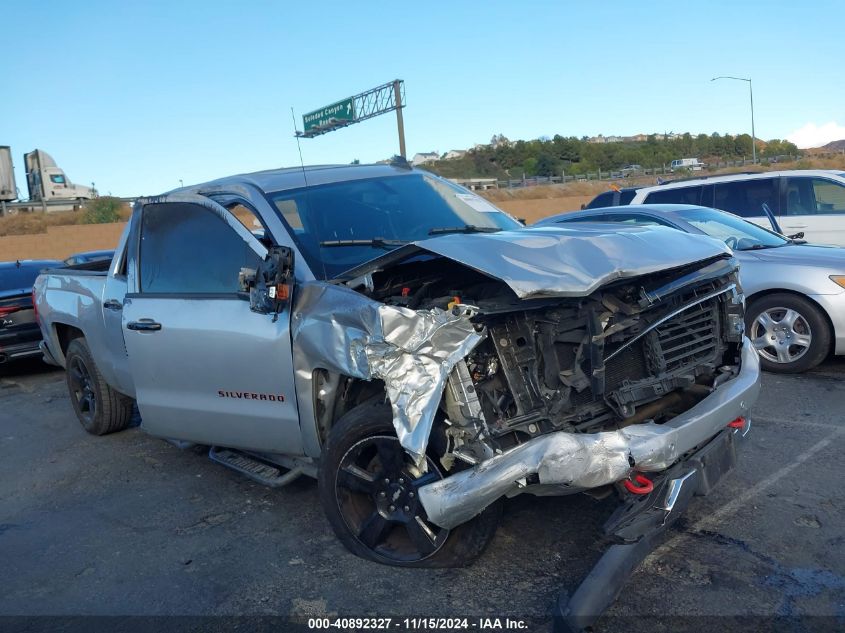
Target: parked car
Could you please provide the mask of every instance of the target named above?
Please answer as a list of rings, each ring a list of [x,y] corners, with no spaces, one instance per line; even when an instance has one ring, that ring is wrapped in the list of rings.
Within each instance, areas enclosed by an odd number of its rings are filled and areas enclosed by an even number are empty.
[[[503,498],[522,492],[565,495],[584,491],[618,496],[620,508],[604,528],[614,544],[601,563],[613,573],[591,576],[566,611],[568,618],[593,618],[611,601],[658,534],[674,521],[695,493],[705,494],[735,462],[735,446],[750,427],[749,411],[759,394],[759,362],[743,331],[743,299],[737,284],[737,262],[719,240],[642,227],[621,230],[527,228],[475,194],[444,179],[407,166],[371,165],[276,170],[231,177],[138,202],[112,262],[99,271],[68,269],[39,277],[35,291],[48,358],[66,368],[71,403],[84,429],[98,435],[125,429],[135,399],[148,434],[211,446],[209,457],[265,484],[280,486],[303,474],[317,477],[321,504],[337,537],[350,551],[371,561],[400,566],[455,566],[471,562],[493,537]],[[252,211],[271,246],[260,244],[242,210]]]
[[[691,204],[715,208],[735,214],[759,225],[787,235],[802,233],[804,238],[812,243],[845,246],[845,172],[833,170],[788,170],[757,173],[737,174],[673,181],[656,186],[639,188],[634,195],[620,199],[618,204]]]
[[[685,169],[691,171],[701,171],[706,165],[697,158],[684,158],[671,161],[670,168],[672,172],[674,172],[680,169]]]
[[[789,239],[725,212],[699,206],[667,205],[633,205],[622,208],[593,209],[587,212],[568,213],[544,219],[537,225],[552,225],[575,222],[606,222],[640,226],[665,226],[692,234],[706,235],[723,240],[733,250],[740,265],[742,287],[746,298],[746,330],[759,355],[764,369],[779,372],[801,372],[815,367],[832,352],[839,355],[845,354],[845,249],[808,244],[803,241]]]
[[[73,254],[64,260],[65,265],[70,266],[75,266],[81,264],[86,264],[104,260],[109,261],[113,258],[114,250],[98,250],[96,251],[90,251]]]
[[[8,262],[0,262],[0,364],[31,357],[40,356],[39,344],[42,339],[41,332],[37,323],[32,301],[33,283],[42,270],[63,265],[59,260],[19,260]]]
[[[581,207],[585,209],[600,208],[611,206],[616,206],[629,204],[634,197],[638,189],[633,188],[618,188],[603,192],[597,196],[587,204]]]
[[[624,178],[635,176],[643,172],[643,168],[639,165],[627,165],[620,170],[620,175]]]

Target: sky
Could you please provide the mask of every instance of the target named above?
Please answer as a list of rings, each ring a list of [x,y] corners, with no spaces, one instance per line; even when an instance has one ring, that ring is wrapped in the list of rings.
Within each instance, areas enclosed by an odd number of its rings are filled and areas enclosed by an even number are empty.
[[[405,80],[407,105],[404,115],[408,154],[468,148],[501,133],[513,140],[555,136],[627,135],[652,132],[747,133],[751,130],[748,83],[710,78],[723,74],[753,79],[755,126],[759,139],[788,138],[803,148],[845,138],[845,80],[840,45],[845,6],[842,0],[662,2],[437,1],[414,2],[157,0],[135,2],[39,0],[5,3],[1,71],[7,93],[0,100],[0,145],[12,146],[18,186],[26,196],[22,154],[39,147],[52,155],[74,183],[95,183],[102,195],[146,196],[232,174],[300,164],[291,109],[301,130],[302,114],[397,78]],[[395,114],[391,113],[300,143],[305,164],[372,162],[398,154]]]

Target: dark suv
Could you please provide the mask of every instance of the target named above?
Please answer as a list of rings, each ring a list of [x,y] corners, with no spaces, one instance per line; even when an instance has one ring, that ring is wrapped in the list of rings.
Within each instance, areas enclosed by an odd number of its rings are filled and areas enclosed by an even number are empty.
[[[42,270],[62,266],[62,262],[55,260],[20,260],[9,262],[0,262],[0,364],[19,359],[41,355],[39,344],[42,338],[32,300],[32,288],[35,280]]]

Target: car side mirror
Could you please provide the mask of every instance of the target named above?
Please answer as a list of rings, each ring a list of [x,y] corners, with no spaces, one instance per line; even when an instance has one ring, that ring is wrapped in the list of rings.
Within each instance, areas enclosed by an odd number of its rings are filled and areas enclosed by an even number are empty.
[[[795,240],[796,239],[803,239],[805,235],[803,231],[787,236],[785,236],[789,239]]]
[[[242,292],[249,292],[250,306],[251,310],[258,313],[278,315],[291,299],[293,278],[294,262],[293,251],[289,247],[279,246],[273,246],[268,249],[268,253],[264,260],[259,265],[257,270],[242,268],[239,277],[239,282]]]

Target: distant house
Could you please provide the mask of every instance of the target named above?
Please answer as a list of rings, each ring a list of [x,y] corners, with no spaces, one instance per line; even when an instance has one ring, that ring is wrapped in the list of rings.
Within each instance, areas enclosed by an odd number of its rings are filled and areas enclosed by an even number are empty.
[[[443,156],[443,159],[448,160],[456,159],[461,158],[467,153],[466,150],[451,150]]]
[[[419,166],[427,163],[432,162],[439,160],[440,156],[438,152],[426,152],[424,153],[416,153],[411,160],[411,164],[414,166]]]

